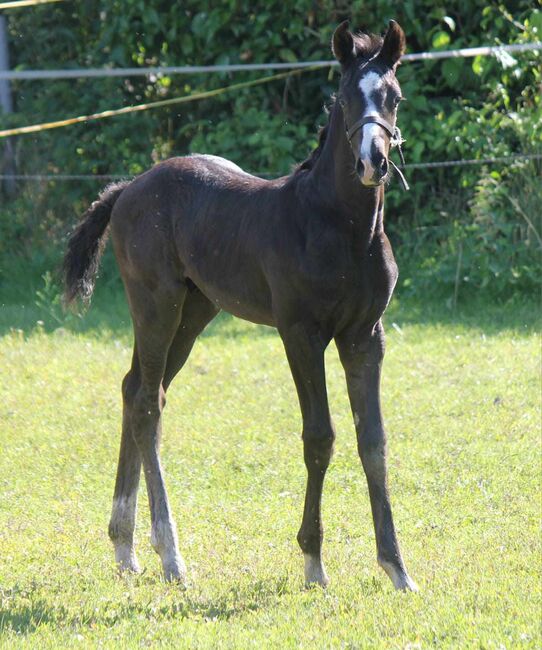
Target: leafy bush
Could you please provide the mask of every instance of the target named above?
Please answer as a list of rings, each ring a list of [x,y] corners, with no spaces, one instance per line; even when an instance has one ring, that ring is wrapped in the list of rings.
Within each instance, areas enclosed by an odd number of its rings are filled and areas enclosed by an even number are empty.
[[[330,59],[330,37],[338,21],[350,17],[352,26],[380,32],[392,16],[405,28],[410,52],[541,40],[542,13],[527,0],[503,3],[477,0],[407,0],[399,5],[391,0],[363,3],[300,0],[294,6],[274,0],[264,2],[191,0],[178,4],[161,0],[102,0],[92,3],[62,3],[9,13],[11,57],[15,67],[44,68],[207,64]],[[215,98],[22,137],[16,139],[18,173],[136,174],[163,158],[197,151],[227,156],[248,170],[269,176],[286,173],[315,146],[318,126],[326,122],[323,105],[337,86],[338,71],[333,69],[305,73],[282,81],[224,94]],[[479,290],[503,297],[514,291],[531,292],[536,289],[541,227],[538,207],[540,200],[539,163],[518,161],[511,165],[494,164],[408,172],[413,191],[404,194],[394,182],[388,192],[387,222],[403,270],[400,288],[408,293],[435,292],[456,300]],[[517,54],[404,64],[398,72],[407,101],[401,108],[400,119],[408,162],[480,158],[541,151],[542,127],[540,54],[531,51]],[[16,113],[0,118],[4,125],[33,123],[212,89],[265,75],[256,72],[219,74],[13,82]],[[15,256],[25,256],[38,279],[45,273],[71,225],[98,192],[99,181],[64,182],[52,181],[19,185],[19,196],[0,205],[0,288],[5,287]]]

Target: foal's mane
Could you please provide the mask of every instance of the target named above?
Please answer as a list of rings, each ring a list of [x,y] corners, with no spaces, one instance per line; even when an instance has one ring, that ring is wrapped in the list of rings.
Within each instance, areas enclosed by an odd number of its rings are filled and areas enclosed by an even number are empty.
[[[335,103],[335,95],[331,99],[331,104],[329,108],[325,106],[326,113],[328,116],[328,123],[324,126],[320,128],[319,132],[318,143],[315,149],[311,152],[307,158],[296,166],[294,170],[294,175],[306,171],[311,170],[320,156],[329,131],[329,115]]]
[[[383,37],[372,34],[358,33],[353,35],[356,54],[356,66],[367,62],[376,56],[380,52],[383,42]],[[312,169],[320,156],[329,132],[330,120],[330,116],[335,104],[336,96],[332,95],[330,104],[324,108],[328,117],[328,121],[326,125],[320,128],[319,133],[318,143],[315,149],[311,152],[307,158],[296,166],[293,173],[295,175]]]

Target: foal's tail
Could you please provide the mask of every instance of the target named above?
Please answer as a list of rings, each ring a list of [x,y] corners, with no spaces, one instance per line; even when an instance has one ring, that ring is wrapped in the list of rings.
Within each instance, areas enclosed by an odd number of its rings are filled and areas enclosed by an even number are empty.
[[[65,285],[64,296],[65,305],[68,305],[78,297],[88,303],[93,292],[95,277],[107,238],[107,229],[115,202],[129,183],[129,180],[109,185],[100,194],[98,200],[93,203],[83,216],[82,220],[70,237],[63,263],[63,273]]]

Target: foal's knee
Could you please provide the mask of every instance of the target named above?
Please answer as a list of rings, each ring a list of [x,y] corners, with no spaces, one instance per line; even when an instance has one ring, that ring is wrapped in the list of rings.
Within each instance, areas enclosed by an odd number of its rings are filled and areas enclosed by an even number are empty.
[[[308,469],[319,469],[324,473],[329,465],[333,451],[335,438],[335,431],[331,421],[324,424],[309,425],[305,426],[303,431],[304,453],[305,462]]]
[[[387,448],[384,430],[379,427],[373,430],[367,430],[361,433],[358,437],[358,452],[363,465],[364,470],[367,476],[377,478],[384,476],[386,471]]]
[[[157,390],[149,390],[142,386],[138,390],[133,398],[131,405],[131,415],[132,433],[139,447],[142,444],[146,445],[149,440],[154,440],[159,434],[159,423],[162,412],[165,405],[165,394],[161,387]]]
[[[121,390],[124,403],[130,405],[132,404],[136,396],[139,389],[140,383],[140,379],[136,372],[130,370],[125,376],[122,382]]]
[[[139,415],[154,417],[160,416],[166,404],[165,392],[161,384],[156,388],[151,388],[143,384],[141,384],[135,387],[135,391],[129,395],[132,402],[133,410]],[[130,385],[130,389],[134,388]]]

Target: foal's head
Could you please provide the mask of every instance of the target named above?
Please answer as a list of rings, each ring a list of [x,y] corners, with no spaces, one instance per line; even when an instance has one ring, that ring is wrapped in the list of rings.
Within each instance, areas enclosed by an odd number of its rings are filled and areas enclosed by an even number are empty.
[[[398,104],[402,98],[400,87],[395,75],[396,68],[405,49],[405,37],[403,31],[396,21],[391,21],[384,39],[366,34],[353,35],[348,29],[346,21],[337,27],[333,36],[332,47],[334,55],[341,64],[342,72],[338,98],[344,117],[347,134],[353,152],[355,169],[363,185],[368,186],[377,186],[384,182],[388,173],[388,159],[390,144],[395,136],[395,128]]]

